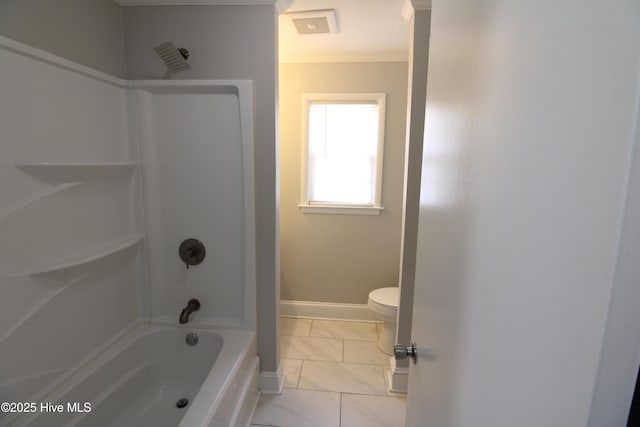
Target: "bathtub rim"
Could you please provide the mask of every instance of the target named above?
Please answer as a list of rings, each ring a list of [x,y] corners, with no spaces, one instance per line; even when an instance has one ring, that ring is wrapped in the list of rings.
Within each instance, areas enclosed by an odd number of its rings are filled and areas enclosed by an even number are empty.
[[[141,319],[131,324],[90,354],[77,365],[37,395],[30,399],[31,401],[58,402],[69,392],[98,369],[142,338],[156,332],[168,330],[187,333],[192,332],[214,333],[222,337],[222,346],[200,387],[178,427],[191,427],[208,426],[231,382],[256,337],[256,332],[242,327],[196,324],[175,325],[176,323],[150,321]],[[42,414],[38,412],[15,417],[4,418],[2,425],[28,426]]]

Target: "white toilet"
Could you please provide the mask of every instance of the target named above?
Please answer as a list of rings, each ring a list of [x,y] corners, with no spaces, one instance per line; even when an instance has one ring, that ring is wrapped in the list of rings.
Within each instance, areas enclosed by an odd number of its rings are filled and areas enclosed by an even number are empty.
[[[368,304],[368,308],[373,311],[376,317],[384,322],[382,332],[378,338],[378,346],[380,350],[387,354],[392,355],[395,342],[396,325],[399,300],[399,287],[386,287],[374,290],[369,293]]]

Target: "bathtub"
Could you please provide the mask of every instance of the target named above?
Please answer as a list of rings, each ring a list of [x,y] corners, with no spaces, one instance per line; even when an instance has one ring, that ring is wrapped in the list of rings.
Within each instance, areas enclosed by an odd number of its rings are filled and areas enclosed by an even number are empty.
[[[36,412],[11,421],[9,425],[36,427],[70,426],[79,427],[147,427],[223,427],[248,425],[258,397],[258,363],[255,332],[242,329],[182,326],[178,327],[153,324],[139,324],[100,350],[48,392],[34,399],[39,408]],[[65,409],[60,413],[42,412],[40,402],[51,402],[54,408],[61,404]],[[197,345],[189,346],[185,339],[188,333],[197,334]],[[176,407],[179,399],[188,399],[188,404],[182,408]]]

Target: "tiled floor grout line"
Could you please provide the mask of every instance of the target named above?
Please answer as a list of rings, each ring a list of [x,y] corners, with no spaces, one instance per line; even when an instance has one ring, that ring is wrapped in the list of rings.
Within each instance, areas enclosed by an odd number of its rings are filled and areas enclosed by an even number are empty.
[[[362,366],[371,366],[383,368],[383,365],[374,363],[362,363],[348,362],[329,360],[324,360],[304,359],[296,359],[311,362],[320,362],[325,363],[340,364],[344,364]],[[295,359],[290,359],[293,360],[297,360]]]
[[[296,383],[296,389],[299,389],[299,386],[300,380],[302,376],[302,372],[304,365],[305,359],[302,359],[302,362],[300,367],[300,371],[298,375],[298,377]],[[385,382],[386,384],[386,381]]]
[[[338,427],[341,427],[342,425],[342,412],[343,398],[343,394],[341,391],[340,396],[339,414],[338,423]]]

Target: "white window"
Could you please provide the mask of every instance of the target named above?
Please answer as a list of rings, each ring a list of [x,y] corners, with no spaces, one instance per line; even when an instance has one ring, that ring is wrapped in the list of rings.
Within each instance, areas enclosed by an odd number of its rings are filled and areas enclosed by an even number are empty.
[[[303,161],[302,203],[299,205],[305,213],[378,214],[380,210],[382,166],[385,108],[385,94],[305,94],[303,98],[303,136],[304,140]]]

